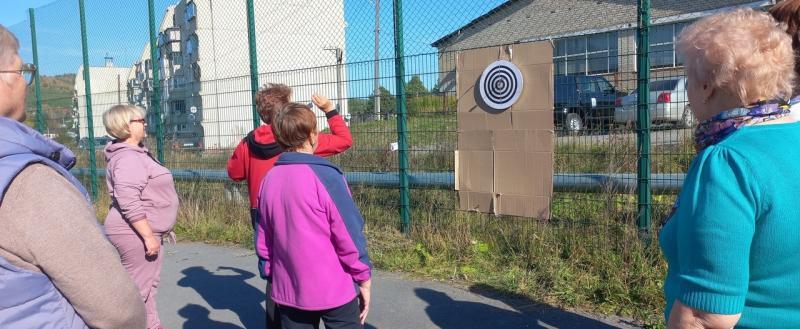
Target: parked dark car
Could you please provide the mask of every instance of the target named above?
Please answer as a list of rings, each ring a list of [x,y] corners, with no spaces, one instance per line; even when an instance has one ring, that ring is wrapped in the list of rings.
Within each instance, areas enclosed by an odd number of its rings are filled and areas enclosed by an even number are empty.
[[[168,135],[170,144],[166,144],[175,149],[181,149],[202,150],[204,147],[204,142],[203,144],[204,136],[202,126],[198,126],[198,128],[196,129],[187,130],[174,132],[170,137]]]
[[[625,94],[616,90],[610,82],[601,76],[583,76],[579,75],[559,76],[554,77],[554,99],[555,121],[556,127],[560,127],[570,132],[577,132],[583,130],[589,124],[609,124],[613,122],[616,98]]]

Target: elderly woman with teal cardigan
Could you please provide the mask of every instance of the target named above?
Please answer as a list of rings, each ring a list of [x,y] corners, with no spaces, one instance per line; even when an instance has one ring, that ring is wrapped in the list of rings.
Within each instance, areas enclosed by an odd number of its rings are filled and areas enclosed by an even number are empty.
[[[768,14],[746,9],[705,17],[686,29],[679,37],[678,46],[685,59],[690,107],[700,123],[695,133],[697,155],[688,172],[681,192],[660,234],[660,243],[669,267],[664,287],[666,302],[665,316],[669,328],[800,328],[800,207],[797,202],[800,191],[800,124],[789,117],[789,108],[798,101],[791,98],[795,76],[792,40]]]

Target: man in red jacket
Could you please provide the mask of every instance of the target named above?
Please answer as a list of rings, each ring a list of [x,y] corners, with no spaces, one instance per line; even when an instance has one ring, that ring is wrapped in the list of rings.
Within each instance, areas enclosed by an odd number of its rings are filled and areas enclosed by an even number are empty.
[[[228,176],[235,181],[247,180],[251,213],[251,223],[254,229],[254,241],[258,240],[255,229],[258,223],[257,212],[257,206],[258,194],[262,180],[274,165],[280,154],[284,151],[277,143],[273,134],[271,126],[274,113],[285,104],[290,102],[292,91],[290,87],[282,84],[268,84],[256,93],[256,104],[260,117],[264,124],[252,131],[239,143],[227,164]],[[331,156],[345,151],[352,146],[352,136],[342,116],[334,109],[330,100],[323,96],[314,94],[311,101],[326,114],[331,134],[320,133],[318,137],[318,143],[315,154],[324,157]],[[279,318],[276,314],[277,308],[272,300],[267,298],[267,328],[280,328]],[[262,278],[267,279],[263,272],[263,264],[264,260],[259,258],[259,271]]]

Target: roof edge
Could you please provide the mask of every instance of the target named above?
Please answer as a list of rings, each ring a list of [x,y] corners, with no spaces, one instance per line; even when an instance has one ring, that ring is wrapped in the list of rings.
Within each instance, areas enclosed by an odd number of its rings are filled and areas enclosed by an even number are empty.
[[[450,33],[431,43],[431,47],[437,48],[441,44],[447,41],[457,35],[465,29],[473,26],[503,9],[520,0],[509,0],[478,17],[474,19],[465,25]]]

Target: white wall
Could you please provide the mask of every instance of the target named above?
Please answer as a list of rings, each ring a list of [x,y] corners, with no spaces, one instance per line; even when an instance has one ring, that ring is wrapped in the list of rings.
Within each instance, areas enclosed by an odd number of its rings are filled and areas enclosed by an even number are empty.
[[[175,20],[182,28],[181,37],[184,43],[193,33],[197,35],[199,46],[197,62],[200,68],[202,82],[194,92],[201,97],[205,143],[207,148],[227,148],[235,146],[253,127],[249,75],[249,51],[247,33],[246,1],[194,0],[198,16],[188,24],[184,19],[186,0],[175,8]],[[318,0],[310,1],[288,0],[255,0],[256,37],[259,70],[261,85],[270,82],[288,84],[294,88],[294,101],[308,102],[313,92],[323,93],[332,99],[336,98],[336,59],[334,53],[323,49],[327,47],[345,48],[344,0]],[[186,58],[180,73],[190,79],[194,77],[190,60]],[[346,72],[342,67],[342,98],[347,99]],[[340,110],[344,116],[348,113],[346,104],[343,100]],[[323,118],[320,122],[321,130],[328,125]],[[325,118],[319,111],[318,116]]]
[[[130,68],[124,67],[90,67],[89,71],[90,75],[91,94],[92,114],[94,134],[95,137],[107,136],[102,120],[102,114],[111,107],[115,105],[128,103],[127,94],[127,78],[129,74]],[[79,121],[79,133],[81,138],[88,137],[88,118],[87,113],[85,85],[83,74],[83,65],[77,71],[74,87],[75,92],[76,91]]]

